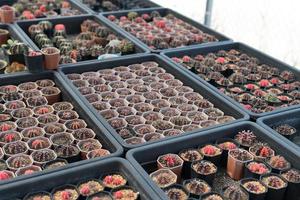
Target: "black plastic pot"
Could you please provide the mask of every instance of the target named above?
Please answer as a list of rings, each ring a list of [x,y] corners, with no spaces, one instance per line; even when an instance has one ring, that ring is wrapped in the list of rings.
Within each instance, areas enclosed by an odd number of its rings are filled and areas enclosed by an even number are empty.
[[[8,58],[10,64],[14,62],[19,62],[17,63],[25,64],[25,58],[23,57],[26,57],[22,54],[14,54],[16,55],[7,54]]]
[[[149,186],[144,179],[136,175],[137,173],[130,163],[124,159],[118,158],[113,158],[100,161],[89,163],[79,166],[63,170],[56,173],[49,173],[43,176],[39,176],[25,180],[10,184],[7,184],[0,186],[0,190],[1,200],[9,200],[23,197],[28,193],[36,192],[41,191],[50,191],[54,188],[69,184],[76,185],[80,182],[91,179],[98,178],[104,173],[109,173],[112,171],[118,171],[126,175],[129,185],[133,187],[140,192],[140,200],[157,199],[161,199]]]
[[[297,197],[299,198],[295,200],[299,200],[300,198],[300,192],[299,188],[300,186],[300,182],[288,182],[288,186],[287,186],[285,194],[285,198],[283,199],[288,200],[295,198],[293,197]]]
[[[146,53],[150,52],[146,48],[141,45],[136,41],[127,36],[127,35],[118,29],[112,26],[105,20],[104,20],[97,16],[91,15],[81,15],[83,16],[63,17],[46,19],[49,21],[53,23],[53,25],[60,24],[64,24],[68,35],[72,35],[79,34],[80,32],[80,26],[83,21],[89,19],[94,20],[99,23],[104,25],[111,29],[117,35],[123,38],[125,38],[134,43],[135,47],[135,53],[137,54],[142,53]],[[33,20],[28,20],[20,21],[16,23],[16,27],[20,33],[27,41],[32,47],[34,50],[38,51],[40,50],[38,46],[35,42],[31,40],[30,35],[28,32],[28,29],[31,25],[36,24],[43,20],[39,19],[35,19]],[[61,66],[71,66],[74,64],[70,63],[72,64],[68,64],[60,65]],[[87,60],[89,61],[82,61],[79,63],[88,63],[92,60]],[[131,57],[132,55],[130,54],[128,55],[124,55],[124,57]]]
[[[288,111],[268,116],[257,119],[257,123],[260,125],[275,136],[279,138],[282,142],[286,143],[290,151],[295,151],[298,155],[298,159],[300,159],[300,136],[299,132],[300,128],[300,109],[296,109],[294,110]],[[288,124],[293,127],[297,129],[297,132],[296,132],[294,137],[290,140],[285,137],[274,130],[273,128],[282,124]]]
[[[148,61],[153,61],[157,62],[160,66],[173,75],[178,79],[184,83],[184,85],[189,86],[193,88],[195,92],[199,92],[202,96],[212,102],[216,107],[220,107],[225,114],[233,116],[236,120],[232,122],[229,122],[229,124],[240,121],[248,120],[249,118],[245,113],[238,109],[230,103],[223,98],[216,94],[206,87],[205,87],[196,80],[192,78],[185,72],[175,66],[171,64],[161,57],[157,55],[153,54],[154,55],[136,55],[126,59],[124,58],[119,58],[109,61],[93,62],[83,65],[79,63],[73,65],[69,67],[64,67],[59,69],[59,71],[70,87],[78,96],[84,104],[88,106],[90,110],[98,119],[121,144],[127,150],[142,145],[130,145],[124,142],[124,141],[121,137],[97,111],[80,93],[77,89],[67,77],[67,74],[74,73],[81,73],[89,71],[96,71],[102,69],[110,69],[121,65],[126,66],[132,64],[140,63]],[[189,134],[195,133],[212,128],[209,127],[185,133],[184,135]],[[164,138],[158,141],[165,141],[170,138]],[[172,137],[173,138],[183,136],[181,135]],[[153,143],[156,141],[145,143],[148,144]],[[214,127],[221,126],[222,125],[218,125]]]
[[[260,194],[249,192],[248,191],[249,196],[249,200],[265,200],[265,199],[267,195],[268,189],[265,185],[266,189],[267,190],[263,193],[258,193]],[[242,179],[240,182],[241,186],[241,188],[243,184],[248,181],[259,181],[259,179],[249,178],[245,178],[247,179]]]
[[[127,16],[128,12],[136,12],[139,14],[151,14],[152,11],[156,11],[160,13],[163,17],[169,14],[172,14],[179,19],[180,19],[199,29],[204,32],[212,35],[216,37],[219,41],[217,42],[206,43],[195,45],[191,45],[188,47],[199,46],[208,46],[212,44],[220,44],[227,43],[232,40],[231,39],[199,23],[185,16],[180,14],[173,10],[164,8],[152,8],[148,9],[139,9],[127,11],[107,12],[99,15],[103,18],[109,23],[113,26],[118,28],[121,29],[117,24],[115,24],[106,18],[110,15],[115,15],[116,17]],[[166,50],[154,50],[150,48],[144,43],[142,42],[131,34],[123,29],[121,30],[128,35],[132,38],[133,38],[140,43],[146,48],[150,51],[154,53],[160,53]],[[179,47],[175,49],[185,49],[185,47]],[[171,48],[174,49],[176,48]]]
[[[276,66],[280,71],[284,70],[288,70],[293,72],[296,76],[296,80],[300,80],[300,75],[299,70],[284,63],[266,54],[244,44],[240,43],[229,43],[227,44],[216,44],[205,47],[192,47],[179,50],[170,50],[162,52],[162,56],[166,58],[171,62],[175,64],[183,70],[187,72],[201,82],[201,83],[206,85],[219,94],[220,94],[225,98],[229,100],[233,103],[238,107],[242,109],[250,115],[251,119],[255,120],[258,118],[288,110],[294,109],[296,108],[300,108],[300,105],[295,105],[283,108],[278,108],[274,111],[262,113],[258,114],[247,110],[239,103],[221,92],[215,87],[210,84],[206,81],[190,71],[179,64],[174,62],[171,58],[174,57],[182,57],[185,55],[191,56],[195,56],[199,54],[205,54],[219,51],[220,50],[226,50],[235,49],[246,53],[257,58],[262,62],[271,65]]]
[[[63,101],[68,101],[73,104],[75,110],[79,115],[81,119],[84,119],[88,126],[93,129],[97,136],[97,138],[104,148],[110,151],[111,153],[109,157],[117,156],[121,156],[123,152],[122,148],[117,142],[106,130],[101,124],[99,124],[93,115],[90,115],[90,113],[82,102],[78,101],[77,98],[71,90],[67,87],[66,87],[63,79],[57,72],[53,72],[47,71],[49,72],[45,72],[34,74],[28,73],[15,75],[10,77],[2,77],[0,85],[4,85],[15,84],[17,85],[24,82],[40,80],[41,79],[50,79],[54,81],[56,85],[61,91],[61,97]],[[50,170],[38,172],[31,175],[26,176],[22,176],[11,179],[7,181],[1,181],[0,186],[13,182],[23,180],[30,177],[40,176],[41,175],[72,167],[99,160],[104,158],[96,158],[91,160],[85,160],[69,164],[64,167],[57,169]]]
[[[229,150],[224,150],[223,148],[222,152],[221,159],[220,163],[221,161],[221,166],[223,166],[223,167],[227,166],[228,154]],[[239,145],[239,144],[234,140],[230,138],[224,138],[220,139],[216,141],[216,145],[220,144],[224,142],[230,142],[234,143],[237,147],[238,149]]]
[[[265,200],[283,200],[284,198],[287,187],[287,184],[286,186],[280,189],[276,189],[268,187],[268,192],[267,192]],[[277,175],[279,174],[274,174],[270,173],[272,174],[266,175],[261,176],[261,181],[262,179],[262,178],[270,175]]]
[[[161,197],[164,197],[164,193],[151,179],[148,172],[153,171],[155,166],[157,157],[164,154],[169,153],[178,153],[182,150],[188,148],[195,148],[199,145],[204,144],[211,143],[221,138],[231,138],[238,132],[244,130],[250,130],[254,132],[258,138],[263,140],[267,142],[277,153],[282,155],[286,157],[286,159],[293,163],[294,168],[300,168],[300,161],[297,157],[297,153],[289,151],[286,144],[280,142],[280,139],[271,134],[256,124],[251,122],[242,122],[214,129],[208,130],[204,132],[170,140],[163,143],[158,143],[138,148],[131,150],[127,153],[126,157],[134,166],[138,171],[144,178]]]
[[[44,70],[43,65],[43,55],[34,56],[30,56],[26,55],[24,56],[25,58],[25,64],[27,67],[29,72],[35,73],[40,72]]]
[[[249,162],[245,164],[244,173],[244,177],[247,178],[254,178],[259,179],[261,175],[253,172],[249,170],[249,168],[247,166],[249,163],[254,162],[266,164],[265,165],[269,170],[269,174],[271,171],[271,167],[268,166],[265,162],[259,161],[249,161]]]
[[[120,10],[124,10],[141,9],[151,8],[162,7],[152,1],[148,0],[117,0],[119,1],[115,1],[120,8]],[[84,4],[83,2],[83,0],[79,0],[79,3],[83,4],[83,6],[87,7],[84,9],[96,14],[104,12],[109,12],[109,11],[101,6],[102,1],[98,1],[96,5],[92,7],[91,8],[88,4]]]

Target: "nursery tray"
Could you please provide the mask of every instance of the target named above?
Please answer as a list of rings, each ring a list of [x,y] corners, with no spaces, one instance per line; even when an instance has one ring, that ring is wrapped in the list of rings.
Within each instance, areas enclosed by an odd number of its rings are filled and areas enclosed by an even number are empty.
[[[89,10],[82,8],[82,6],[75,0],[65,0],[68,1],[71,5],[71,7],[77,9],[81,14],[79,15],[88,14],[90,13]],[[12,6],[15,3],[19,1],[17,0],[2,0],[0,3],[0,7],[4,5],[8,5]],[[61,17],[66,17],[66,16],[57,15],[59,16],[55,16],[54,18]],[[48,17],[42,17],[44,18],[39,18],[41,19],[45,19]],[[23,20],[17,19],[15,20],[20,21],[21,21]],[[70,16],[67,16],[67,18],[68,17]]]
[[[165,16],[169,14],[173,14],[176,17],[204,32],[214,36],[220,41],[214,42],[206,43],[191,45],[189,45],[189,47],[198,46],[208,46],[215,43],[220,44],[229,42],[231,39],[227,37],[222,34],[215,31],[206,26],[199,23],[173,10],[165,8],[151,8],[149,9],[139,9],[127,11],[107,12],[99,15],[103,15],[109,23],[120,29],[124,32],[125,32],[136,40],[138,41],[146,48],[150,51],[154,53],[160,53],[167,50],[168,49],[160,50],[154,50],[150,48],[144,43],[128,32],[121,28],[116,24],[106,18],[110,15],[114,15],[117,17],[126,16],[130,12],[136,12],[139,14],[149,14],[154,11],[160,12],[159,13],[163,16]],[[168,48],[171,49],[181,49],[186,47],[178,47],[176,48]]]
[[[117,5],[120,9],[117,10],[124,10],[141,9],[151,8],[162,7],[152,1],[148,0],[108,0],[111,2],[116,2]],[[92,7],[90,6],[86,3],[83,2],[86,0],[77,0],[77,1],[85,6],[90,12],[97,13],[108,12],[112,11],[105,8],[100,5],[96,7]],[[101,0],[97,2],[102,4],[103,0]]]
[[[55,25],[56,24],[64,24],[66,28],[67,35],[72,36],[80,33],[80,24],[84,21],[88,19],[94,20],[95,21],[111,29],[117,35],[130,41],[134,43],[135,47],[135,52],[136,54],[141,53],[148,53],[149,51],[144,47],[137,42],[133,40],[128,37],[123,33],[115,28],[111,27],[105,20],[101,20],[99,17],[91,15],[84,15],[84,16],[62,17],[61,18],[47,19],[46,20],[51,22]],[[28,42],[34,49],[35,50],[40,50],[38,46],[35,43],[30,37],[28,31],[28,29],[31,25],[39,23],[40,21],[44,21],[46,19],[36,19],[34,20],[29,20],[17,22],[17,27],[20,32]],[[91,61],[92,60],[89,60],[85,61],[80,61],[80,63],[87,63]],[[129,57],[133,55],[134,54],[130,54],[128,55],[124,55],[124,57]],[[60,66],[74,65],[72,64],[64,64]]]
[[[178,154],[182,149],[196,148],[202,145],[209,143],[213,143],[217,140],[223,138],[231,138],[240,131],[247,130],[253,131],[254,134],[259,138],[265,141],[274,149],[276,153],[281,155],[285,157],[294,167],[299,169],[300,165],[299,156],[292,152],[287,148],[287,144],[283,143],[280,139],[271,134],[267,131],[256,124],[252,122],[242,122],[210,130],[204,132],[175,139],[168,141],[134,149],[129,151],[126,156],[126,157],[133,165],[153,189],[164,199],[168,199],[163,190],[158,187],[151,179],[149,174],[158,167],[156,161],[159,155],[163,155],[169,153],[173,153]],[[224,177],[225,173],[221,169],[221,173],[217,173],[215,181],[212,190],[216,192],[221,192],[222,182],[223,179],[218,179],[219,176]],[[232,179],[227,179],[229,181],[229,185]]]
[[[194,77],[202,83],[208,86],[216,92],[220,94],[231,102],[236,106],[242,109],[250,115],[251,119],[255,120],[260,117],[262,117],[273,114],[279,113],[283,111],[294,109],[300,107],[300,105],[294,105],[283,108],[278,108],[270,112],[259,113],[255,113],[244,108],[240,103],[236,101],[232,98],[220,92],[217,88],[206,81],[193,72],[187,69],[179,64],[175,62],[170,58],[175,57],[182,57],[185,55],[191,56],[195,56],[199,54],[205,55],[209,53],[216,52],[220,50],[226,50],[235,49],[254,57],[258,58],[261,62],[267,64],[272,65],[280,70],[280,72],[284,70],[288,70],[294,73],[296,81],[300,81],[300,71],[294,67],[289,66],[289,65],[270,56],[253,48],[242,43],[233,42],[228,44],[216,44],[209,47],[197,47],[187,48],[180,50],[173,50],[162,52],[162,56],[166,58],[171,62],[175,64],[183,70],[190,74],[190,75]]]
[[[17,40],[26,44],[28,44],[28,43],[25,39],[22,34],[20,34],[14,25],[8,24],[0,24],[0,28],[3,29],[5,29],[9,31],[10,37],[11,38]],[[7,74],[3,74],[1,71],[0,75],[1,77],[4,76],[9,76],[16,73],[23,73],[21,72],[16,72]],[[5,60],[8,61],[8,58]]]
[[[95,178],[95,179],[100,178],[101,175],[113,172],[118,172],[124,174],[126,177],[130,186],[132,186],[138,191],[140,195],[139,200],[160,199],[157,195],[152,189],[145,181],[142,177],[138,176],[136,171],[130,163],[124,159],[118,158],[111,158],[86,164],[57,172],[43,176],[36,177],[10,184],[0,186],[0,192],[1,200],[7,200],[22,199],[25,195],[29,193],[33,193],[41,191],[46,191],[50,192],[53,188],[68,184],[72,184],[77,185],[79,182]]]
[[[49,79],[54,81],[56,86],[61,90],[61,97],[62,101],[66,101],[70,102],[74,106],[74,110],[78,113],[80,119],[83,119],[86,123],[88,128],[91,128],[96,134],[96,139],[102,144],[104,148],[110,151],[110,155],[100,158],[96,158],[88,160],[81,160],[76,162],[70,163],[63,167],[55,169],[48,170],[44,170],[40,172],[37,172],[31,175],[21,176],[10,179],[6,181],[0,181],[0,185],[4,185],[12,182],[16,182],[22,180],[32,177],[44,175],[53,172],[81,165],[87,163],[91,163],[98,160],[101,160],[106,157],[110,157],[121,156],[123,153],[123,149],[115,139],[106,131],[102,125],[97,122],[94,116],[90,114],[90,113],[86,108],[84,104],[77,100],[72,91],[71,92],[67,86],[66,88],[63,78],[56,72],[45,71],[41,73],[35,74],[27,73],[16,75],[12,77],[5,77],[1,78],[0,86],[4,85],[15,84],[21,84],[19,83],[34,81],[42,79]]]
[[[292,110],[264,117],[258,119],[257,123],[267,130],[268,131],[273,134],[279,138],[285,143],[287,144],[287,148],[289,148],[291,152],[292,151],[296,151],[300,158],[300,135],[299,131],[300,127],[300,109],[294,109],[296,110]],[[272,128],[278,126],[276,125],[287,124],[296,128],[297,132],[295,134],[295,138],[294,136],[292,140],[290,140],[283,136]]]
[[[164,68],[168,72],[175,76],[178,79],[183,82],[184,85],[189,86],[194,89],[194,91],[199,93],[206,99],[207,99],[217,107],[221,108],[225,115],[229,115],[233,116],[236,120],[228,123],[233,123],[241,121],[248,120],[249,116],[226,100],[220,96],[213,92],[207,87],[202,84],[193,78],[189,76],[189,74],[171,64],[158,55],[152,54],[154,55],[147,55],[139,56],[137,55],[131,58],[126,59],[118,58],[114,60],[110,61],[104,61],[91,63],[83,65],[79,64],[75,64],[72,66],[59,69],[59,71],[70,87],[78,96],[84,104],[88,106],[91,111],[97,118],[107,129],[122,145],[126,150],[139,146],[155,142],[156,141],[148,142],[143,144],[135,145],[131,145],[127,144],[109,124],[97,111],[88,101],[77,89],[73,84],[68,78],[67,75],[73,73],[81,73],[91,71],[96,71],[102,69],[110,69],[119,66],[127,66],[127,65],[140,63],[148,61],[154,61],[158,63],[160,67]],[[183,135],[195,133],[207,129],[209,129],[216,126],[212,126],[212,127],[195,130],[183,134]],[[164,138],[158,141],[159,143],[168,139]],[[216,125],[221,127],[223,125]],[[180,136],[173,136],[175,137],[181,137]]]

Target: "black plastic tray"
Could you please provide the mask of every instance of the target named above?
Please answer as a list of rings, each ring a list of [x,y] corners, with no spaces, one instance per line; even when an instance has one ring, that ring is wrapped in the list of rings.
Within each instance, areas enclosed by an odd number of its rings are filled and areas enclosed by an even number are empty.
[[[168,153],[177,153],[186,148],[194,148],[206,143],[213,142],[218,139],[226,137],[230,137],[234,136],[238,132],[244,130],[250,130],[254,132],[257,136],[263,140],[267,141],[268,143],[277,153],[282,155],[293,164],[293,167],[300,168],[300,163],[299,156],[292,152],[288,150],[287,145],[283,143],[280,139],[271,134],[256,124],[252,122],[243,122],[230,125],[226,126],[196,134],[176,139],[171,140],[164,143],[159,143],[144,147],[134,149],[129,151],[126,155],[126,157],[137,170],[159,195],[165,199],[167,199],[165,194],[151,179],[148,174],[141,165],[148,165],[155,162],[158,156]]]
[[[57,18],[53,18],[45,19],[55,24],[63,24],[66,26],[67,34],[69,35],[76,34],[80,33],[80,24],[85,20],[90,19],[94,20],[99,23],[108,27],[118,35],[122,37],[127,39],[135,44],[136,52],[137,53],[149,53],[149,51],[137,42],[131,39],[123,33],[117,29],[113,27],[110,26],[106,21],[101,19],[97,16],[91,15],[80,15],[82,16],[63,17]],[[28,42],[35,50],[40,50],[38,46],[31,39],[29,35],[28,34],[28,29],[32,24],[36,24],[41,21],[46,20],[44,19],[36,19],[34,20],[30,20],[20,21],[16,23],[16,27],[18,30]],[[93,60],[89,60],[87,61],[82,61],[79,63],[87,63]],[[74,64],[63,64],[59,66],[65,66],[72,65]],[[129,54],[131,55],[126,55],[121,57],[129,57],[135,54]]]
[[[148,7],[142,8],[137,8],[139,9],[143,9],[156,8],[161,7],[161,6],[154,2],[150,0],[138,0],[138,2],[143,2],[147,3]],[[95,14],[108,12],[109,11],[104,11],[102,12],[96,11],[89,7],[87,4],[83,3],[83,0],[74,0],[76,1],[80,4],[84,5],[84,9],[87,10],[89,10],[90,13],[95,13]],[[138,9],[136,8],[135,8],[129,5],[128,7],[128,2],[130,2],[133,0],[121,0],[123,8],[120,10],[127,10]]]
[[[21,74],[11,77],[5,77],[1,78],[0,86],[5,85],[14,84],[18,84],[29,81],[35,81],[41,79],[50,79],[54,81],[57,87],[61,90],[61,94],[62,100],[68,101],[72,103],[75,111],[79,114],[80,118],[85,120],[89,128],[93,129],[97,136],[97,138],[101,143],[105,149],[109,150],[111,153],[108,157],[114,157],[123,155],[123,150],[119,143],[106,131],[102,125],[98,123],[94,116],[90,114],[85,105],[81,102],[77,100],[77,98],[70,89],[66,87],[63,79],[57,72],[46,71],[38,74],[33,74],[29,73]],[[1,185],[26,179],[32,177],[44,175],[53,172],[72,167],[87,163],[93,162],[98,160],[102,160],[104,158],[94,158],[96,159],[77,161],[79,162],[69,163],[67,166],[52,170],[45,170],[29,175],[17,177],[6,181],[1,181],[0,184]],[[0,199],[2,197],[0,194]]]
[[[212,102],[216,107],[220,107],[223,111],[223,112],[236,118],[238,120],[229,123],[233,123],[248,120],[249,116],[226,100],[217,94],[207,87],[202,85],[202,84],[177,67],[165,60],[161,56],[154,54],[149,55],[137,55],[131,58],[120,58],[109,61],[94,62],[85,65],[75,64],[72,66],[59,69],[59,71],[70,87],[78,96],[83,102],[99,120],[118,141],[126,150],[137,147],[141,145],[127,145],[124,141],[117,133],[109,124],[96,110],[80,93],[77,89],[67,77],[66,74],[75,73],[80,73],[88,71],[96,71],[102,69],[112,68],[117,66],[134,64],[149,61],[154,61],[159,63],[160,67],[164,68],[168,72],[174,75],[177,79],[181,80],[184,84],[193,88],[197,92],[198,92],[205,98]],[[182,134],[184,135],[195,133],[208,129],[213,128],[211,127],[207,128],[201,129]],[[160,142],[170,139],[165,137],[164,139],[158,140]],[[147,142],[142,145],[146,145],[155,142]],[[180,135],[173,137],[181,137]],[[224,124],[215,126],[221,126]]]
[[[118,158],[113,158],[95,162],[60,171],[59,172],[43,176],[36,177],[29,179],[6,185],[0,186],[0,200],[13,200],[18,198],[22,199],[21,198],[27,194],[40,191],[50,191],[54,188],[67,184],[77,184],[82,181],[93,178],[99,178],[100,175],[113,172],[119,172],[125,175],[128,179],[128,183],[139,191],[140,195],[139,200],[147,200],[151,199],[156,200],[160,199],[160,198],[145,181],[138,173],[129,162],[124,159]]]
[[[152,8],[148,9],[139,9],[127,11],[108,12],[100,14],[100,16],[101,16],[107,20],[107,22],[120,29],[129,35],[140,43],[150,51],[154,53],[160,53],[167,50],[168,49],[162,50],[154,50],[150,48],[145,44],[141,41],[128,32],[123,29],[116,24],[107,19],[107,16],[111,15],[115,15],[116,17],[127,16],[128,12],[136,12],[139,14],[145,14],[143,13],[149,14],[153,11],[157,11],[158,12],[163,16],[167,15],[168,14],[172,14],[176,17],[203,31],[204,32],[215,36],[220,41],[216,42],[205,43],[201,44],[191,45],[188,47],[199,46],[209,46],[212,44],[218,44],[227,43],[228,41],[232,41],[231,39],[227,37],[222,34],[215,31],[210,28],[195,21],[173,10],[165,8]],[[185,47],[178,47],[177,49],[187,48]],[[176,48],[169,48],[171,49],[175,49]]]
[[[10,38],[17,40],[26,44],[29,44],[29,48],[30,47],[32,46],[27,42],[28,41],[24,39],[23,35],[19,33],[15,26],[10,24],[1,24],[0,22],[0,28],[8,30],[10,34]],[[10,76],[12,75],[25,73],[23,72],[14,72],[16,73],[5,74],[1,74],[0,72],[0,77]]]
[[[300,128],[300,109],[296,109],[294,110],[288,111],[268,116],[257,119],[257,123],[260,125],[268,131],[276,136],[280,139],[285,143],[287,144],[288,148],[298,154],[300,159],[300,136],[299,132]],[[272,128],[273,127],[284,123],[286,123],[296,128],[297,130],[297,139],[298,141],[297,144],[281,135]],[[296,139],[295,137],[294,140]]]
[[[92,13],[89,10],[82,8],[80,4],[75,0],[67,0],[71,5],[71,7],[76,9],[80,11],[82,16],[82,14],[87,14]],[[0,3],[0,7],[4,5],[10,5],[10,6],[17,2],[17,0],[1,0]],[[22,20],[18,20],[18,19],[15,21],[24,21]],[[46,17],[44,18],[39,18],[42,19],[47,19]],[[58,17],[64,17],[62,16],[55,16]]]
[[[221,50],[226,50],[235,49],[240,50],[248,54],[257,58],[262,62],[272,65],[276,66],[280,70],[288,70],[292,71],[295,75],[297,80],[300,80],[300,72],[297,68],[292,67],[287,64],[272,57],[251,47],[242,43],[232,42],[233,43],[225,44],[212,45],[209,47],[199,47],[187,48],[180,50],[173,50],[162,52],[162,56],[166,58],[171,62],[175,64],[182,69],[211,88],[216,92],[220,94],[225,98],[229,100],[250,115],[251,119],[256,120],[257,118],[277,113],[284,111],[293,109],[300,108],[300,105],[295,105],[283,108],[278,108],[274,111],[262,113],[258,114],[245,109],[245,108],[233,99],[222,93],[215,87],[207,82],[203,79],[196,75],[196,74],[185,68],[179,64],[174,62],[171,58],[174,57],[178,57],[186,55],[190,55],[191,56],[199,54],[206,54],[211,52],[215,52]]]

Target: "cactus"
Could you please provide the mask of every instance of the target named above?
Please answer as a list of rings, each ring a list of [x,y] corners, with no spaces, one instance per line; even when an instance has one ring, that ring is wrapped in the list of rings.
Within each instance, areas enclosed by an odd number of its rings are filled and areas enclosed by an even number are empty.
[[[56,152],[58,156],[63,157],[68,157],[76,155],[79,153],[79,149],[75,146],[71,145],[66,145],[62,146],[57,146],[59,147],[55,148],[55,152]]]
[[[75,61],[68,55],[62,55],[60,59],[60,62],[58,63],[63,64],[67,64],[72,63]]]
[[[137,16],[138,18],[138,13],[136,12],[129,12],[127,16],[129,20],[134,20]]]
[[[7,41],[7,44],[2,45],[2,48],[6,49],[8,53],[12,55],[21,54],[27,54],[29,50],[29,47],[23,43],[22,43],[17,40],[11,40],[11,39]]]
[[[52,41],[48,38],[43,38],[41,39],[40,39],[38,43],[40,45],[38,46],[42,48],[46,47],[53,46],[53,45]]]
[[[66,36],[66,31],[64,30],[55,30],[54,35],[53,33],[54,38],[56,36],[61,36],[65,38],[66,38],[67,34]]]
[[[92,34],[88,32],[83,32],[79,34],[76,38],[76,40],[92,40]]]
[[[34,161],[41,162],[47,162],[55,159],[56,156],[53,150],[45,149],[43,150],[39,150],[32,153],[32,158],[33,156]]]
[[[53,28],[53,24],[49,21],[41,21],[37,24],[45,31],[50,30]]]
[[[127,54],[132,53],[135,51],[135,47],[133,43],[127,40],[122,40],[118,47],[123,54]]]
[[[96,34],[98,37],[105,38],[109,35],[111,31],[106,27],[102,26],[99,26],[96,31]]]
[[[98,57],[100,55],[104,54],[104,48],[102,46],[98,45],[93,45],[90,50],[91,50],[91,56],[94,57]]]
[[[49,37],[45,34],[43,33],[39,33],[34,36],[34,41],[37,43],[39,43],[41,39],[46,38],[47,38]]]
[[[14,155],[16,154],[23,153],[27,151],[26,143],[20,141],[16,141],[18,142],[15,142],[8,144],[7,145],[3,147],[6,154]]]
[[[107,44],[105,48],[106,52],[107,53],[116,54],[120,52],[119,46],[121,45],[121,41],[117,39],[113,39],[115,40],[112,40]]]

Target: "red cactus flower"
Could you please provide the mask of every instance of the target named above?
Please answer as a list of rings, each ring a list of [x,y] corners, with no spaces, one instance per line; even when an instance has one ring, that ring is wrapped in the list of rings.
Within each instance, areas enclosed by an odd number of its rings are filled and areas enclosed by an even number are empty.
[[[224,64],[225,62],[225,58],[223,57],[218,57],[216,60],[217,63]]]
[[[7,124],[2,124],[2,126],[0,128],[1,131],[7,131],[11,129],[12,128],[11,125]]]
[[[121,22],[127,21],[127,17],[125,16],[121,16],[120,19]]]
[[[156,25],[157,27],[162,29],[166,27],[166,25],[165,21],[161,20],[160,20],[156,22]]]
[[[184,56],[182,59],[183,62],[187,63],[191,61],[191,58],[188,56]]]
[[[260,150],[259,155],[263,157],[267,157],[270,156],[270,148],[268,147],[264,147]]]
[[[0,171],[0,180],[6,180],[10,178],[9,174],[8,173],[4,171]]]
[[[65,26],[62,24],[56,24],[55,27],[56,32],[57,31],[61,30],[61,31],[65,30]]]
[[[45,5],[41,5],[39,9],[41,12],[46,12],[47,10],[46,6]]]
[[[278,84],[279,83],[279,79],[277,78],[273,78],[269,81],[273,84]]]
[[[25,171],[24,174],[25,175],[29,175],[34,173],[36,171],[29,169]]]
[[[123,193],[120,191],[118,191],[114,193],[114,197],[117,199],[121,199],[123,197]]]
[[[113,177],[111,176],[106,176],[104,180],[105,183],[109,184],[113,182]]]
[[[249,90],[251,90],[255,89],[255,85],[253,84],[248,84],[244,86]]]
[[[137,17],[136,19],[135,17],[135,22],[138,23],[142,23],[143,22],[143,18],[141,17]]]
[[[113,15],[109,15],[107,18],[111,21],[115,21],[116,19],[117,18]]]
[[[175,164],[175,158],[172,156],[168,155],[164,157],[165,163],[166,161],[167,166],[174,166]]]
[[[14,141],[15,137],[15,134],[11,133],[8,134],[7,133],[4,137],[4,140],[9,143],[10,142]]]
[[[84,185],[80,190],[80,193],[86,195],[88,195],[90,193],[90,189],[88,185]]]
[[[206,145],[208,146],[203,147],[203,149],[202,149],[204,153],[204,154],[209,155],[213,155],[217,152],[216,151],[215,147],[211,145]]]
[[[175,57],[174,57],[171,59],[177,63],[180,63],[181,62],[179,58]]]
[[[63,200],[67,200],[71,199],[71,195],[69,191],[62,191],[61,194],[61,196]]]
[[[270,85],[270,82],[268,80],[264,79],[260,81],[259,84],[261,87],[266,87]]]
[[[143,14],[142,17],[144,20],[149,20],[151,18],[149,14]]]
[[[251,110],[252,108],[253,107],[249,104],[245,105],[243,107],[248,110]]]

